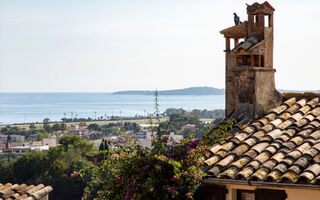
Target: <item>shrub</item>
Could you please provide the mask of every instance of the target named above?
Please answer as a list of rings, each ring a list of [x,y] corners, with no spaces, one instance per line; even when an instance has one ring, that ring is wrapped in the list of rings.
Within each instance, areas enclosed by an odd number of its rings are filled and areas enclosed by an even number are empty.
[[[199,160],[206,146],[198,146],[199,141],[188,137],[180,143],[168,144],[168,138],[160,138],[153,141],[153,149],[148,149],[136,144],[132,144],[120,147],[112,151],[109,157],[93,170],[89,171],[92,175],[91,180],[85,189],[83,199],[110,199],[115,200],[150,199],[193,199],[193,194],[199,185],[202,177],[204,174],[199,167]],[[86,176],[87,172],[80,172],[80,176]]]

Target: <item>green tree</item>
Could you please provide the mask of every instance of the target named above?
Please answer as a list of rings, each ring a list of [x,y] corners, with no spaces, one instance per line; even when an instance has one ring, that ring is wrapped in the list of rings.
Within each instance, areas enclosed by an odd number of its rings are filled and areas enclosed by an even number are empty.
[[[54,125],[53,123],[52,130],[55,131],[59,131],[60,129],[60,124],[56,123]]]
[[[30,124],[29,127],[31,129],[35,129],[37,127],[33,124]]]
[[[62,131],[66,131],[67,130],[67,126],[66,123],[61,123],[60,126],[60,130]]]
[[[44,138],[48,138],[50,134],[49,132],[40,132],[39,134],[38,132],[37,139],[38,141],[42,141]]]
[[[8,133],[9,132],[9,128],[8,127],[4,127],[2,128],[1,129],[1,134],[5,134],[4,135]]]
[[[47,123],[43,125],[43,129],[48,132],[51,132],[52,130],[52,128],[50,124]]]
[[[89,131],[100,131],[101,129],[98,124],[94,123],[90,124],[88,127]]]
[[[199,140],[194,140],[189,138],[185,140],[180,144],[168,145],[166,138],[153,140],[153,149],[144,148],[138,145],[132,144],[113,150],[110,155],[109,159],[107,159],[94,171],[92,181],[89,182],[85,191],[88,196],[84,196],[84,199],[110,199],[114,200],[133,199],[139,200],[148,199],[192,199],[192,195],[200,183],[202,175],[205,175],[198,166],[198,160],[204,150],[197,146]]]
[[[0,180],[6,182],[23,183],[37,185],[41,183],[45,185],[51,185],[54,189],[50,194],[50,199],[59,200],[76,200],[81,199],[86,183],[91,179],[91,169],[93,166],[91,162],[83,156],[94,152],[93,144],[82,140],[75,139],[71,139],[71,137],[64,137],[64,144],[68,144],[68,150],[63,147],[55,147],[48,151],[35,151],[25,154],[20,158],[13,160],[0,162]],[[82,170],[86,171],[87,176],[79,176],[78,172]]]
[[[104,139],[102,139],[102,141],[99,146],[99,151],[103,151],[104,149]]]
[[[80,136],[71,134],[67,134],[69,135],[65,135],[61,137],[59,143],[66,149],[68,149],[69,144],[70,145],[74,145],[76,142],[81,140]]]
[[[45,118],[44,120],[43,118],[43,124],[48,124],[50,120],[49,118]]]

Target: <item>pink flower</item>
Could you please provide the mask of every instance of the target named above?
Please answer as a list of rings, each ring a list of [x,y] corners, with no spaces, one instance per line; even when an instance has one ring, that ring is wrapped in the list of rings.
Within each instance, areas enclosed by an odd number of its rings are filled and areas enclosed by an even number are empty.
[[[144,170],[148,169],[149,165],[145,165],[143,168]]]
[[[89,196],[85,193],[83,193],[83,196],[85,197]]]
[[[74,172],[73,174],[72,172],[70,175],[71,178],[75,176]]]

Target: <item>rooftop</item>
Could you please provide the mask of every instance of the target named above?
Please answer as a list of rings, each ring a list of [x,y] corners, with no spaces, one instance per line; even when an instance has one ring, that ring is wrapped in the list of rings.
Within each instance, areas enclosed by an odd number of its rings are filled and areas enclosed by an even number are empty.
[[[320,185],[320,94],[310,93],[299,94],[293,93],[283,94],[287,99],[278,107],[272,110],[263,117],[247,124],[242,124],[238,123],[233,129],[233,133],[224,141],[215,145],[207,152],[202,169],[208,173],[210,178],[218,179],[238,180],[262,182],[274,182],[278,183]]]
[[[45,186],[42,184],[40,184],[36,186],[32,185],[20,184],[13,184],[9,183],[5,184],[4,185],[0,183],[0,199],[7,200],[11,199],[28,200],[39,200],[46,196],[47,195],[52,191],[52,187],[50,186]]]

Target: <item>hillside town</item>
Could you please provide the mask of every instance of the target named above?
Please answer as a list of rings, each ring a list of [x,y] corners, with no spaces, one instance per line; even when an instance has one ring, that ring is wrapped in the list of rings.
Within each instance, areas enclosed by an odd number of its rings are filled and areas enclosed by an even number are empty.
[[[98,148],[102,140],[108,141],[111,147],[121,145],[127,144],[128,141],[135,142],[141,146],[151,148],[152,146],[152,142],[156,137],[156,133],[159,128],[164,129],[165,126],[169,127],[169,132],[160,136],[167,138],[169,143],[179,143],[184,138],[191,134],[195,134],[200,137],[198,133],[202,132],[204,127],[215,121],[217,123],[222,120],[218,111],[214,112],[218,118],[200,119],[200,115],[201,111],[197,112],[198,116],[180,109],[168,109],[163,114],[162,118],[158,121],[152,118],[141,120],[127,120],[123,119],[118,121],[76,122],[69,123],[67,122],[58,123],[50,122],[49,119],[44,119],[42,124],[11,125],[3,126],[0,130],[0,155],[6,159],[7,159],[6,155],[10,154],[12,156],[20,157],[24,154],[33,151],[42,151],[49,150],[50,148],[60,146],[59,142],[60,138],[66,135],[77,135],[82,139],[91,142]],[[69,121],[73,120],[65,120]]]
[[[268,1],[261,3],[246,4],[247,20],[243,20],[234,12],[234,25],[221,31],[225,41],[225,110],[185,110],[181,108],[169,108],[163,113],[159,112],[158,90],[155,91],[154,114],[145,119],[126,119],[119,117],[116,121],[100,120],[81,121],[73,118],[66,120],[51,122],[49,118],[44,118],[43,123],[15,124],[0,126],[0,179],[4,184],[0,183],[0,199],[10,200],[14,199],[27,200],[62,200],[66,199],[97,200],[148,200],[152,199],[169,200],[318,200],[320,196],[320,93],[310,92],[297,93],[293,92],[279,92],[276,88],[274,60],[274,18],[275,9]]]

